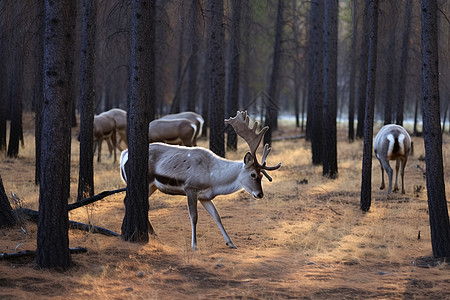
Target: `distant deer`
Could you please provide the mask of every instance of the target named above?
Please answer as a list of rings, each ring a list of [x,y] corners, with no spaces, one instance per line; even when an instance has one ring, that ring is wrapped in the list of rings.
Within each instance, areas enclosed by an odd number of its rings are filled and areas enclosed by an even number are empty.
[[[263,193],[261,182],[263,174],[272,182],[272,178],[267,174],[267,171],[275,170],[281,167],[281,163],[273,167],[266,166],[266,159],[271,150],[267,143],[264,147],[261,163],[257,162],[256,153],[257,149],[268,127],[265,127],[256,135],[257,122],[255,122],[253,128],[249,128],[249,119],[246,112],[238,112],[237,116],[226,120],[249,145],[250,150],[244,157],[243,161],[233,161],[222,158],[207,149],[199,147],[188,147],[169,145],[161,143],[154,143],[149,145],[148,177],[149,181],[149,198],[157,189],[166,194],[187,195],[188,208],[190,216],[192,233],[191,240],[191,246],[193,250],[197,250],[196,228],[197,220],[197,199],[201,203],[217,224],[229,248],[236,248],[222,224],[221,219],[212,200],[218,195],[224,195],[233,193],[243,188],[255,198],[263,198]],[[126,184],[127,178],[126,174],[128,155],[128,149],[121,153],[121,176]]]
[[[160,118],[152,121],[149,124],[149,131],[148,133],[149,143],[158,142],[162,142],[170,144],[174,144],[188,146],[195,146],[195,135],[198,127],[194,123],[187,119],[164,119]]]
[[[165,115],[166,116],[161,117],[161,119],[181,119],[179,118],[187,119],[196,124],[197,128],[196,133],[194,137],[194,145],[196,145],[196,141],[199,136],[201,135],[203,127],[204,121],[203,117],[200,115],[194,112],[187,111],[185,112],[181,112],[181,113]]]
[[[407,131],[401,126],[393,124],[389,124],[382,127],[374,139],[374,152],[380,163],[381,167],[382,182],[381,183],[380,189],[385,189],[384,174],[385,169],[389,178],[388,197],[391,193],[392,189],[392,176],[393,171],[389,164],[389,160],[396,160],[396,172],[395,183],[393,191],[398,191],[398,173],[400,169],[402,184],[402,194],[405,194],[404,181],[404,171],[411,148],[411,138]]]
[[[98,115],[94,117],[93,139],[94,141],[94,153],[96,148],[98,148],[98,155],[97,162],[101,162],[101,155],[102,143],[105,139],[109,148],[113,149],[114,157],[114,164],[116,161],[116,125],[115,120],[111,117],[107,115]]]
[[[124,150],[120,146],[121,142],[123,141],[123,142],[126,146],[125,148],[129,147],[128,146],[127,135],[127,112],[124,110],[118,108],[114,108],[107,111],[100,113],[99,116],[106,115],[111,117],[114,119],[116,126],[116,133],[118,134],[119,138],[117,141],[116,145],[119,150],[120,151]],[[110,154],[112,150],[113,149],[110,149]]]

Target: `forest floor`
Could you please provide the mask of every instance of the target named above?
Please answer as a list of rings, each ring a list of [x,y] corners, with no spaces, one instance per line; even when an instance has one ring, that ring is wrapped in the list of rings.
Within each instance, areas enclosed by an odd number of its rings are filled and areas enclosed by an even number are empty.
[[[293,139],[274,142],[272,152],[268,159],[269,164],[284,163],[279,170],[271,172],[273,182],[264,181],[265,198],[257,200],[244,191],[216,198],[215,203],[227,230],[238,249],[232,250],[227,247],[217,225],[200,205],[197,231],[199,251],[193,252],[190,247],[190,224],[185,197],[165,195],[157,191],[150,199],[149,218],[158,235],[145,244],[135,244],[123,241],[119,238],[75,230],[69,230],[70,247],[87,247],[88,253],[72,255],[73,267],[67,271],[39,270],[33,258],[13,261],[0,261],[0,299],[317,299],[444,299],[450,299],[450,264],[432,258],[426,189],[423,139],[414,137],[414,156],[410,157],[405,171],[406,195],[397,193],[388,199],[385,191],[379,191],[381,179],[378,161],[373,160],[371,209],[366,214],[359,209],[361,178],[362,141],[347,143],[346,129],[339,127],[338,148],[339,177],[333,180],[322,177],[322,167],[311,165],[310,144],[303,139]],[[19,159],[0,158],[0,171],[7,194],[16,193],[25,208],[38,209],[38,189],[34,184],[34,141],[32,129],[27,129],[25,120],[25,147],[20,149]],[[103,227],[120,233],[124,213],[123,192],[69,213],[69,219]],[[19,228],[0,229],[0,252],[12,252],[36,249],[37,225],[29,221],[25,224],[26,234]],[[125,187],[119,176],[119,166],[105,152],[101,163],[95,162],[95,193]],[[78,129],[74,129],[72,143],[71,202],[75,201],[78,179]],[[450,150],[443,146],[447,191],[449,190]],[[301,133],[292,127],[282,125],[276,136],[293,136]],[[242,159],[248,148],[241,140],[237,153],[226,154],[229,159]],[[444,136],[444,143],[448,146],[450,137]],[[201,147],[208,145],[205,140],[200,142]]]

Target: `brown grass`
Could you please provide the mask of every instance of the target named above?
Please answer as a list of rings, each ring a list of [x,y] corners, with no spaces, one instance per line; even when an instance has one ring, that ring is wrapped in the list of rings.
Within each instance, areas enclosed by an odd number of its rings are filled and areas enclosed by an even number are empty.
[[[450,299],[450,267],[446,264],[423,269],[423,264],[435,262],[426,258],[432,254],[425,183],[421,169],[414,166],[426,167],[419,157],[424,155],[423,140],[414,137],[415,155],[409,160],[406,170],[406,195],[396,194],[390,199],[386,199],[386,191],[379,191],[380,177],[378,162],[373,160],[372,206],[368,214],[359,211],[359,194],[361,175],[362,142],[346,143],[344,128],[340,128],[338,148],[339,162],[339,177],[334,181],[321,176],[322,169],[311,165],[310,145],[304,139],[275,142],[269,163],[284,162],[280,170],[272,172],[273,182],[264,182],[265,198],[257,201],[243,191],[227,196],[219,196],[215,201],[226,228],[238,249],[228,249],[216,225],[203,208],[199,208],[198,241],[199,251],[193,253],[190,248],[190,226],[185,197],[169,196],[157,192],[151,197],[149,217],[158,235],[147,244],[131,244],[117,238],[73,230],[69,231],[70,247],[88,247],[87,254],[73,254],[74,267],[65,272],[37,269],[34,260],[0,261],[0,299],[217,299],[223,298],[268,299],[300,298],[307,299],[326,299],[332,297],[339,299]],[[34,185],[34,146],[32,129],[25,133],[25,146],[18,159],[0,158],[0,170],[7,193],[14,192],[22,199],[25,207],[38,209],[38,189]],[[101,226],[119,233],[124,213],[123,194],[116,194],[94,204],[71,212],[70,219]],[[0,253],[36,249],[36,224],[26,223],[27,236],[18,228],[0,230]],[[95,175],[96,193],[123,187],[116,164],[105,153],[101,164],[95,163]],[[78,142],[73,138],[72,153],[72,202],[76,196],[78,177]],[[229,154],[230,159],[241,159],[246,150],[241,142],[238,153]],[[291,135],[297,130],[284,126],[278,134]],[[444,145],[444,165],[448,166],[450,154]],[[448,146],[448,136],[443,140]]]

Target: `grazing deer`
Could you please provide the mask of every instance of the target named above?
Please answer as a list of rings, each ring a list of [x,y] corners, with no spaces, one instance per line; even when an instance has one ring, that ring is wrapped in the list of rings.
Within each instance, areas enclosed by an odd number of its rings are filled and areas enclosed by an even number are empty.
[[[402,194],[405,194],[404,183],[404,171],[405,167],[411,147],[411,138],[407,131],[401,126],[393,124],[389,124],[382,127],[374,139],[374,152],[380,163],[381,167],[382,182],[381,183],[380,189],[385,189],[384,174],[385,169],[389,178],[388,197],[391,193],[392,189],[392,176],[393,171],[389,164],[389,160],[396,160],[396,172],[395,183],[393,191],[398,191],[398,175],[400,164],[402,165],[400,170],[402,183]]]
[[[181,113],[165,115],[166,116],[161,117],[161,119],[181,119],[179,118],[187,119],[196,124],[197,128],[196,133],[194,137],[194,145],[196,145],[196,141],[199,136],[201,135],[204,122],[204,120],[202,116],[194,112],[187,111],[185,112],[181,112]]]
[[[257,162],[256,153],[257,149],[268,127],[264,127],[257,135],[256,131],[257,123],[256,121],[252,129],[248,126],[250,120],[245,112],[238,112],[237,116],[226,120],[249,145],[250,151],[245,154],[243,161],[233,161],[222,158],[207,149],[199,147],[188,147],[169,145],[161,143],[154,143],[149,145],[149,161],[148,166],[149,188],[149,198],[157,189],[166,194],[187,195],[188,208],[190,216],[192,233],[191,240],[191,246],[193,250],[197,250],[196,228],[197,220],[197,199],[201,203],[217,224],[229,248],[236,248],[226,231],[212,199],[219,195],[231,194],[243,188],[255,198],[260,198],[264,196],[261,184],[262,175],[265,175],[272,182],[272,178],[267,174],[267,171],[275,170],[281,167],[281,163],[273,167],[267,167],[266,159],[271,150],[267,143],[264,147],[261,163]],[[121,153],[121,178],[127,183],[126,166],[128,158],[128,149]]]
[[[174,144],[188,146],[195,146],[195,136],[197,127],[194,123],[187,119],[157,119],[150,122],[149,125],[149,131],[148,133],[149,143],[158,142],[162,142],[170,144]]]
[[[119,139],[117,139],[116,145],[120,152],[121,151],[123,150],[120,146],[121,142],[123,141],[123,142],[126,146],[125,148],[129,147],[128,146],[127,135],[127,115],[126,111],[121,109],[115,108],[114,108],[107,111],[101,113],[99,116],[106,115],[111,117],[114,119],[116,126],[116,132],[118,135]],[[110,149],[110,154],[112,150],[113,149]]]
[[[107,115],[98,115],[94,117],[93,139],[94,141],[94,153],[98,146],[98,155],[97,162],[101,162],[101,155],[102,143],[105,139],[109,148],[113,149],[114,157],[114,164],[116,161],[116,125],[115,120],[111,117]]]

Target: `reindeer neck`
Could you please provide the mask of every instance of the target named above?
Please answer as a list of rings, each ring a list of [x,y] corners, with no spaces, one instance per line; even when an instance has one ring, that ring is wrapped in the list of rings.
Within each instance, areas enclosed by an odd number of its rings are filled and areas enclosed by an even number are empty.
[[[213,184],[208,192],[211,192],[214,197],[218,195],[225,195],[233,193],[243,188],[242,184],[239,180],[239,176],[241,172],[244,167],[244,162],[240,161],[220,160],[217,165],[216,168],[212,168],[209,175],[210,179]]]

